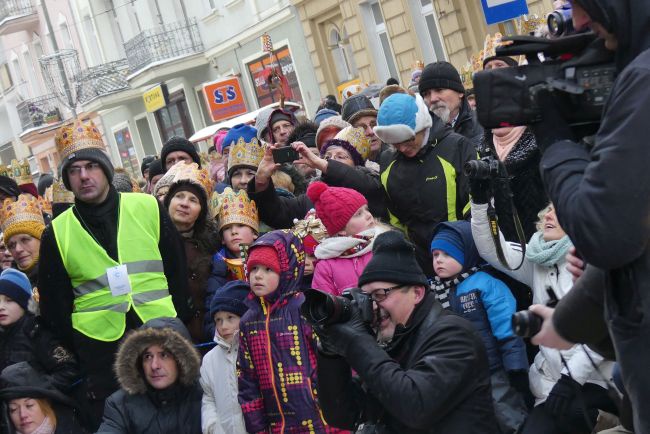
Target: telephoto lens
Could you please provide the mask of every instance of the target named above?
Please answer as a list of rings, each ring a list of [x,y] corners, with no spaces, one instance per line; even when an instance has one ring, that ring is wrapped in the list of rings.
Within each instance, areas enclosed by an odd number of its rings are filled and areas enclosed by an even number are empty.
[[[513,332],[520,337],[531,337],[537,334],[541,330],[543,319],[534,313],[528,310],[525,310],[514,313],[511,321]]]
[[[572,15],[571,9],[559,9],[549,14],[547,18],[547,22],[549,33],[553,36],[557,37],[569,34],[573,32],[573,28]]]
[[[326,325],[348,321],[351,314],[351,300],[345,297],[337,296],[315,289],[309,289],[304,292],[305,298],[301,307],[301,312],[307,321],[312,325]]]

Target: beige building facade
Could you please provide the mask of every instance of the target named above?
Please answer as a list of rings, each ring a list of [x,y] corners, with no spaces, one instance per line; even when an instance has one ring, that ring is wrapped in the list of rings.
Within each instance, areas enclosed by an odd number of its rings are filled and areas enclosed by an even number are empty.
[[[426,64],[438,60],[447,60],[459,68],[466,63],[470,56],[482,49],[486,34],[500,31],[507,34],[512,27],[512,22],[487,27],[479,0],[292,0],[299,14],[322,96],[334,93],[351,83],[385,83],[389,77],[395,77],[405,86],[409,84],[413,63],[418,60]],[[528,0],[530,14],[545,15],[552,10],[552,0]]]

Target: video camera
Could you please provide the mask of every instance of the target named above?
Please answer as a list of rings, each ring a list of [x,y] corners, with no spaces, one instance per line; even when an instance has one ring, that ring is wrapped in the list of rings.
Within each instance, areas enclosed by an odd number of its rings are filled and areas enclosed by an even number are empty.
[[[557,102],[563,117],[571,126],[578,126],[598,124],[601,118],[603,107],[613,85],[616,70],[613,61],[613,53],[606,49],[602,40],[596,40],[596,36],[592,32],[572,35],[554,39],[549,39],[530,36],[515,36],[503,38],[501,44],[509,44],[496,48],[496,55],[501,56],[525,55],[529,65],[495,69],[477,72],[473,78],[477,104],[477,113],[480,123],[486,128],[496,128],[508,126],[528,125],[541,121],[544,114],[537,102],[537,94],[541,91],[550,91]],[[539,59],[540,53],[544,56],[544,62]]]
[[[352,304],[354,300],[361,313],[361,317],[363,321],[370,325],[373,320],[373,308],[372,299],[357,288],[345,290],[341,296],[336,296],[326,292],[316,289],[307,289],[304,293],[305,299],[301,307],[301,312],[309,324],[313,326],[322,326],[345,322],[351,318],[353,308]]]

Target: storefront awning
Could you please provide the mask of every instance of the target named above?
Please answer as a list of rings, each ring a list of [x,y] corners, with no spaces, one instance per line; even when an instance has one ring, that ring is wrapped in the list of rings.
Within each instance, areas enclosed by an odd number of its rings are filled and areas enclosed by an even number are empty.
[[[211,139],[217,131],[223,128],[231,128],[239,124],[247,124],[255,121],[256,117],[261,111],[271,107],[279,107],[279,101],[266,106],[225,121],[214,124],[204,128],[192,135],[189,140],[194,143]],[[287,101],[285,104],[285,108],[294,112],[302,108],[301,104]]]

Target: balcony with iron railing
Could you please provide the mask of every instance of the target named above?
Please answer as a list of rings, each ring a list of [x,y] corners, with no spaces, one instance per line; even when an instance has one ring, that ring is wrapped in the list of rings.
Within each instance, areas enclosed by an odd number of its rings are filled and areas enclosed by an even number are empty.
[[[91,67],[80,72],[75,79],[79,87],[78,101],[82,104],[87,104],[95,99],[109,95],[130,88],[127,78],[129,70],[129,66],[126,59],[119,60],[98,65]]]
[[[145,68],[154,64],[188,56],[194,54],[201,53],[204,49],[200,36],[197,23],[195,19],[165,24],[155,28],[143,31],[128,41],[124,45],[129,67],[129,74],[133,75]]]
[[[49,125],[55,124],[63,120],[61,105],[54,94],[50,94],[22,101],[16,106],[21,124],[23,132]]]
[[[30,29],[30,27],[38,23],[38,14],[34,4],[34,0],[2,0],[0,3],[0,35],[13,33],[13,32]]]

